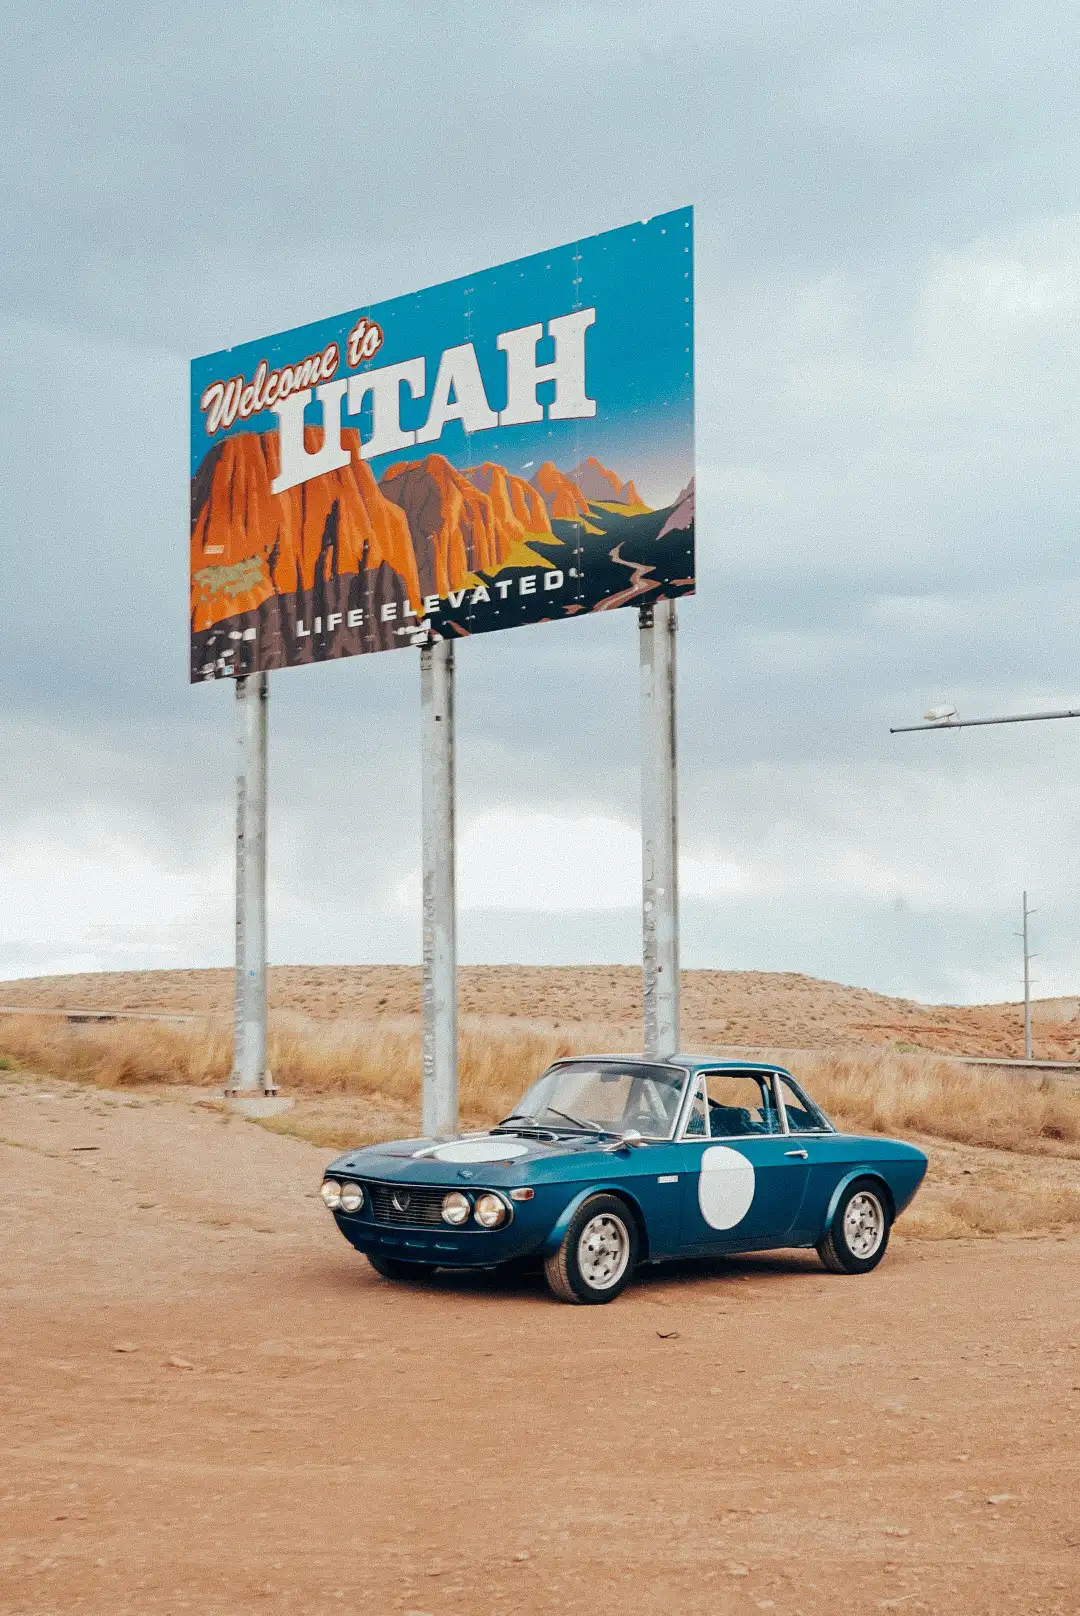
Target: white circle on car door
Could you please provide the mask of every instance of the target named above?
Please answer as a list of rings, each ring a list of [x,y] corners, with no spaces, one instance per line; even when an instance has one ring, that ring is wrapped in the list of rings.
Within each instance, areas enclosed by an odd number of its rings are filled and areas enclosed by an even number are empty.
[[[745,1217],[753,1201],[755,1189],[755,1171],[748,1158],[735,1149],[718,1145],[706,1149],[702,1156],[698,1190],[699,1207],[706,1223],[714,1229],[723,1230],[734,1228]]]

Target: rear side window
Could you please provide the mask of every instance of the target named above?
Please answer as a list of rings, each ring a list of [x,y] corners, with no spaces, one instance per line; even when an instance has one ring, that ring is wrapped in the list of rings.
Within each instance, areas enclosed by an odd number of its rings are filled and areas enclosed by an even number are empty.
[[[812,1103],[797,1093],[789,1082],[781,1077],[780,1082],[789,1131],[799,1133],[814,1132],[819,1133],[832,1131],[822,1115]]]
[[[777,1133],[781,1131],[779,1116],[774,1104],[769,1074],[734,1072],[712,1072],[705,1074],[708,1109],[709,1135],[714,1138]]]

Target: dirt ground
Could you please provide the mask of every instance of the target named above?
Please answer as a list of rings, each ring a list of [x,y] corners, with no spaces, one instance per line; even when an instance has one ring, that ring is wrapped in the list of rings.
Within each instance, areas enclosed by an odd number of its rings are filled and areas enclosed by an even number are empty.
[[[236,1616],[252,1613],[631,1613],[776,1611],[781,1616],[898,1611],[1075,1616],[1080,1607],[1080,1459],[1075,1438],[1080,1407],[1080,1237],[923,1242],[897,1236],[882,1268],[863,1280],[827,1276],[807,1254],[655,1271],[606,1309],[575,1309],[551,1302],[539,1281],[446,1280],[409,1290],[382,1282],[336,1233],[316,1194],[326,1152],[183,1098],[107,1093],[14,1076],[0,1080],[0,1282],[3,1298],[0,1452],[0,1611],[15,1613]]]
[[[903,1045],[945,1053],[1016,1057],[1023,1056],[1023,1005],[929,1006],[794,973],[684,971],[682,1022],[687,1049],[740,1045],[767,1048],[814,1049],[836,1045]],[[462,1016],[531,1023],[546,1029],[590,1023],[611,1027],[641,1024],[641,972],[633,967],[468,966],[460,971],[460,1007]],[[225,969],[122,972],[39,978],[0,983],[0,1005],[23,1008],[157,1011],[222,1016],[231,1013],[234,975]],[[420,1015],[420,969],[379,966],[277,966],[270,970],[270,1009],[296,1011],[316,1017],[399,1020]],[[1034,1007],[1035,1053],[1043,1059],[1080,1058],[1080,1000],[1038,1000]]]

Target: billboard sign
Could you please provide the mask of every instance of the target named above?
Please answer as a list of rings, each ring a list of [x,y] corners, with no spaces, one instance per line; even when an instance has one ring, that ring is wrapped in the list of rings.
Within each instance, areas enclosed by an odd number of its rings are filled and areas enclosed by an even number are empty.
[[[246,674],[644,603],[694,589],[693,296],[692,209],[684,209],[193,361],[191,375],[191,680]]]

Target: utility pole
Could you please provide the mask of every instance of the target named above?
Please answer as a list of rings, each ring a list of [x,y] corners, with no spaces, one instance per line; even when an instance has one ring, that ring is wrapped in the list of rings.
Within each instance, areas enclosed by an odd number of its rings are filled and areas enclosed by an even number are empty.
[[[679,946],[676,695],[676,601],[663,599],[639,608],[641,693],[641,804],[642,826],[644,1050],[648,1059],[663,1059],[678,1053],[680,1041],[680,979]]]
[[[1023,943],[1024,1007],[1024,1058],[1030,1061],[1032,1057],[1030,979],[1030,961],[1034,956],[1029,949],[1029,916],[1037,912],[1028,906],[1028,895],[1025,889],[1023,893],[1023,913],[1022,932],[1016,935],[1021,936]]]
[[[448,1136],[458,1129],[457,970],[456,951],[454,672],[453,642],[436,640],[421,646],[423,947],[422,997],[422,1130],[425,1135]]]

